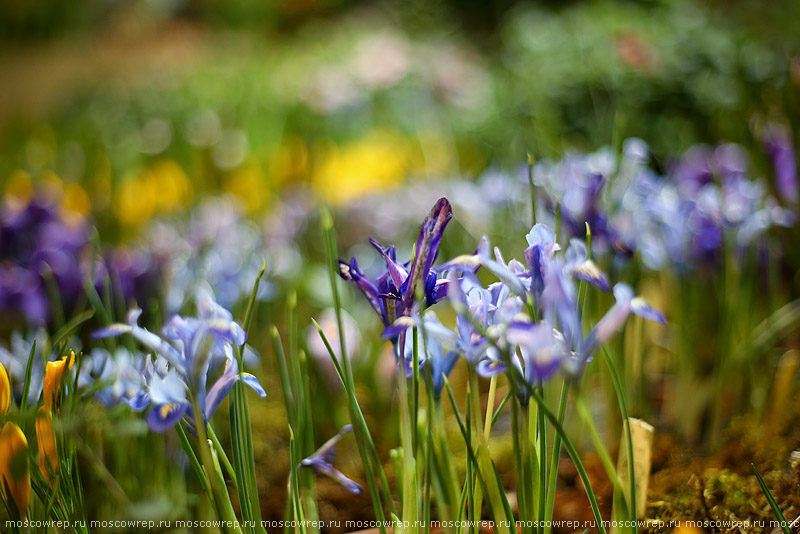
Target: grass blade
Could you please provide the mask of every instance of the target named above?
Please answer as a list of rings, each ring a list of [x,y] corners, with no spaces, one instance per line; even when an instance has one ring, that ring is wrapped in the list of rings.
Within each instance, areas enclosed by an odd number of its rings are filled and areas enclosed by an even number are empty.
[[[781,528],[784,534],[791,534],[791,530],[788,523],[774,498],[754,464],[750,463],[760,486],[774,514],[781,524]]]

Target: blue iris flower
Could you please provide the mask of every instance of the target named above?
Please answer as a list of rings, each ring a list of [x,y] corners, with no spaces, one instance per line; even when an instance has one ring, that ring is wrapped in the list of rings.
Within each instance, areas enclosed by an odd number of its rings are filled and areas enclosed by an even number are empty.
[[[197,300],[198,317],[186,318],[176,315],[163,328],[161,337],[136,324],[142,311],[137,309],[129,312],[127,324],[114,324],[95,333],[94,337],[99,338],[129,334],[159,357],[145,374],[145,387],[128,401],[136,411],[151,406],[147,419],[149,427],[156,432],[164,432],[179,422],[190,410],[192,397],[197,398],[204,421],[208,421],[237,380],[241,380],[263,397],[267,395],[258,380],[251,374],[239,371],[232,347],[245,345],[246,333],[233,319],[231,313],[217,304],[208,291],[200,291]],[[208,374],[224,361],[224,371],[211,387],[207,388]]]
[[[147,367],[148,356],[139,352],[130,353],[126,347],[118,347],[114,353],[101,348],[93,349],[89,354],[85,354],[78,379],[79,388],[88,389],[100,403],[108,408],[123,402],[128,403],[146,386],[145,371]]]
[[[314,453],[301,461],[298,467],[302,467],[311,468],[315,473],[324,475],[329,477],[337,482],[350,492],[354,494],[360,494],[363,490],[359,484],[347,477],[332,465],[336,455],[335,446],[341,439],[343,435],[352,430],[352,425],[348,424],[341,429],[339,433],[330,439],[325,443]]]
[[[590,332],[583,341],[580,348],[580,355],[583,361],[587,361],[595,350],[609,339],[622,328],[631,313],[661,324],[666,324],[665,318],[661,313],[654,309],[641,297],[637,297],[631,287],[623,283],[617,283],[613,290],[616,302]]]

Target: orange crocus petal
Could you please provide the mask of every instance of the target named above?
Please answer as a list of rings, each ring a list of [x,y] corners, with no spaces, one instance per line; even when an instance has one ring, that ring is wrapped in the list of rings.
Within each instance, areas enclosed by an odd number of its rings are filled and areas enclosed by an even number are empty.
[[[0,363],[0,416],[5,415],[8,411],[10,404],[10,385],[8,375],[3,365]]]
[[[8,502],[9,498],[8,491],[21,516],[25,516],[30,501],[31,487],[28,465],[28,444],[24,434],[18,426],[11,422],[7,422],[0,432],[0,479],[3,498]]]
[[[55,478],[59,473],[59,467],[56,438],[52,423],[52,413],[46,406],[42,406],[38,409],[35,423],[38,446],[40,455],[39,458],[39,464],[40,470],[45,478],[52,484],[53,480],[50,476],[51,472]]]
[[[56,410],[58,398],[60,394],[63,376],[65,369],[71,369],[74,363],[75,357],[74,352],[71,352],[69,356],[65,356],[58,360],[47,363],[43,385],[43,397],[46,406],[52,411],[54,407],[54,401],[56,404]]]

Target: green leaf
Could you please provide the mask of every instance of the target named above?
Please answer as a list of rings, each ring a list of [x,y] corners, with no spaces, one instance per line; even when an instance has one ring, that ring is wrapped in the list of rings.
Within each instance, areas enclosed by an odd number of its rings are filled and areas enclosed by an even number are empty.
[[[786,534],[791,534],[791,530],[788,523],[774,498],[754,464],[750,463],[760,486],[774,514],[781,524],[782,531]]]

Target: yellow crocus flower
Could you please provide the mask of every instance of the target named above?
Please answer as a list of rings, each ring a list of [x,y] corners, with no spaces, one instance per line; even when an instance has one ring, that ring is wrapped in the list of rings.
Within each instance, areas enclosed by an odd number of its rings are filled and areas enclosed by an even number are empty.
[[[59,473],[59,467],[56,438],[52,423],[52,412],[45,406],[42,406],[38,409],[35,423],[38,446],[40,455],[39,458],[39,466],[43,476],[53,485],[53,480],[50,476],[51,472],[55,478]]]
[[[9,503],[13,501],[20,515],[25,517],[30,500],[31,486],[28,465],[28,444],[24,434],[18,426],[12,422],[7,422],[0,432],[0,475],[1,491],[4,499]]]
[[[43,394],[45,405],[52,411],[56,403],[55,411],[57,411],[57,404],[60,393],[64,370],[72,368],[75,358],[74,352],[71,352],[69,356],[65,356],[58,360],[47,363],[43,385]]]
[[[10,384],[8,375],[3,365],[0,362],[0,417],[4,416],[8,411],[10,404]]]

